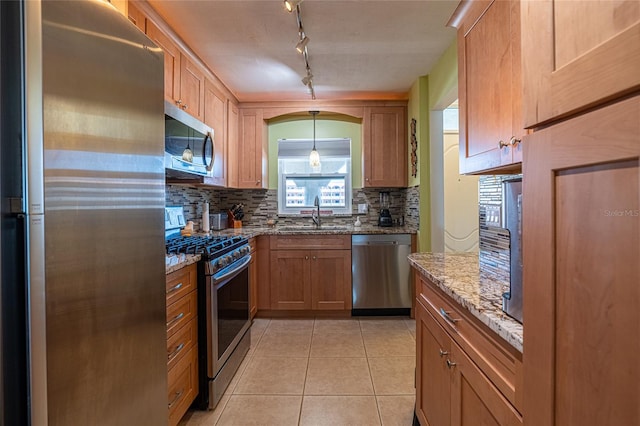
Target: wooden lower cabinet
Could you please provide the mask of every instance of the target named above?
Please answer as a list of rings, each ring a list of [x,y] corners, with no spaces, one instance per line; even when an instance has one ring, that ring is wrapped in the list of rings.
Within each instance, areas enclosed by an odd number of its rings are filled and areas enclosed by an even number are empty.
[[[253,319],[257,313],[258,307],[258,279],[259,275],[258,266],[258,258],[257,243],[256,238],[252,238],[248,241],[251,248],[250,253],[252,257],[249,264],[249,296],[250,314],[250,318]]]
[[[167,300],[167,363],[168,385],[168,412],[169,426],[176,426],[198,394],[197,325],[197,276],[196,263],[185,267],[166,276]]]
[[[416,334],[417,355],[416,364],[416,414],[421,426],[474,426],[478,425],[489,426],[517,426],[523,424],[521,415],[487,376],[434,317],[431,309],[426,307],[420,297],[416,304],[416,319],[417,323]]]
[[[271,237],[270,264],[271,310],[350,310],[352,306],[351,285],[351,260],[350,239],[338,238],[334,236],[294,238],[281,236],[283,237]],[[286,245],[298,248],[289,250],[273,249]]]

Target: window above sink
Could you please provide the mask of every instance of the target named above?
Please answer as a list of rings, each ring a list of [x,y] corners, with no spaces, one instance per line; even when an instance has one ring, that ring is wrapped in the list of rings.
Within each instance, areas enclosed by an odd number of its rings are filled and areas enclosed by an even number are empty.
[[[313,140],[298,140],[282,139],[278,141],[278,214],[283,215],[310,215],[315,208],[314,203],[315,196],[319,197],[321,214],[326,215],[343,215],[352,213],[351,204],[352,193],[351,172],[351,139],[324,139],[316,140],[316,147],[320,155],[321,163],[319,167],[311,167],[309,163],[309,154],[313,145]]]

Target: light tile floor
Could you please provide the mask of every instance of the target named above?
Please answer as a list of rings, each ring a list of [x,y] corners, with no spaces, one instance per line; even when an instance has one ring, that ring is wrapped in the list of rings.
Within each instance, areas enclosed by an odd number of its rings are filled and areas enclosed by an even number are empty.
[[[415,397],[414,379],[415,357],[415,321],[407,317],[361,317],[348,319],[255,319],[251,329],[251,348],[216,409],[212,411],[188,411],[179,426],[250,425],[299,425],[412,426]]]

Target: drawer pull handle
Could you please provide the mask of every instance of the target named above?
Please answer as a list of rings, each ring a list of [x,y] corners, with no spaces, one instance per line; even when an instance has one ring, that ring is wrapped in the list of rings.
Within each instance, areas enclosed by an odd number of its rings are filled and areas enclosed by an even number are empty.
[[[449,369],[451,369],[451,368],[456,366],[457,364],[455,362],[451,362],[448,358],[446,361],[446,362]]]
[[[510,140],[509,145],[514,147],[521,143],[521,139],[519,139],[514,136],[512,136]]]
[[[439,351],[439,356],[442,357],[449,354],[448,351],[443,351],[441,348]]]
[[[181,344],[177,346],[175,350],[169,354],[168,355],[168,360],[170,360],[174,358],[185,346],[184,342],[183,344],[182,342]]]
[[[167,294],[169,294],[182,288],[183,284],[182,282],[169,289],[166,293]]]
[[[499,143],[499,149],[500,149],[510,146],[510,144],[508,143],[503,142],[505,141],[500,140]]]
[[[174,404],[179,400],[182,395],[184,391],[184,389],[181,389],[181,390],[175,393],[175,397],[174,398],[168,405],[168,409],[171,409]]]
[[[459,321],[461,321],[459,319],[455,319],[450,316],[449,312],[446,311],[442,308],[440,308],[440,313],[443,318],[448,322],[455,326],[455,324]]]
[[[184,317],[184,313],[182,311],[181,313],[177,315],[171,320],[167,323],[168,328],[178,321]]]

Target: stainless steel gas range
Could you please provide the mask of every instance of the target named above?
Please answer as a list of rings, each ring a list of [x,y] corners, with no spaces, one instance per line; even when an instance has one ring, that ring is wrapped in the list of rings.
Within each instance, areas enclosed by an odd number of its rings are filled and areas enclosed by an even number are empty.
[[[179,227],[178,232],[171,233],[168,228],[166,244],[168,254],[200,254],[201,260],[198,264],[198,318],[199,394],[194,404],[201,409],[213,409],[218,403],[236,371],[249,349],[251,334],[247,332],[251,324],[249,306],[249,287],[248,266],[251,259],[250,248],[247,238],[239,236],[213,236],[209,235],[189,236],[180,236]],[[168,210],[166,218],[179,218],[182,212]],[[184,223],[184,218],[176,221]],[[172,207],[166,209],[182,209]]]

